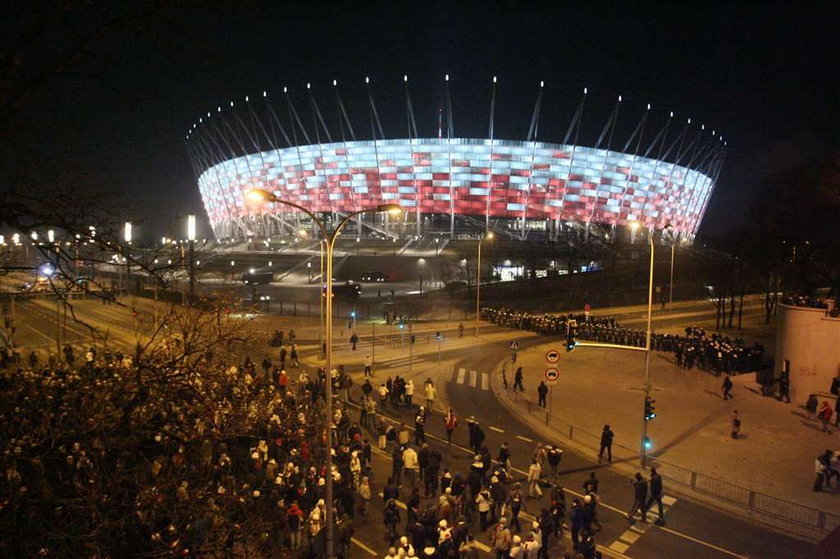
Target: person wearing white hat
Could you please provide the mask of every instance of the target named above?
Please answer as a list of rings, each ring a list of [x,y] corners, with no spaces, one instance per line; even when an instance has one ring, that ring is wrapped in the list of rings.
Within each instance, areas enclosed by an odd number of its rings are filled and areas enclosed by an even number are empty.
[[[415,552],[414,548],[406,536],[401,536],[399,544],[397,551],[398,557],[401,559],[408,557],[414,556]]]
[[[512,543],[511,548],[509,554],[510,559],[524,559],[524,554],[525,550],[522,544],[521,537],[515,534],[512,539]]]

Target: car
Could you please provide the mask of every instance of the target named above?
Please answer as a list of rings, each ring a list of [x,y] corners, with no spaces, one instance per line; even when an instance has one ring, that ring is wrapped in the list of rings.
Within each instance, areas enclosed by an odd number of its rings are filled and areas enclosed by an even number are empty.
[[[383,283],[389,281],[388,275],[381,271],[370,271],[362,274],[361,279],[362,282]]]
[[[348,281],[344,284],[333,284],[332,290],[334,299],[352,301],[356,300],[361,294],[362,289],[361,285],[352,281]],[[322,284],[322,296],[326,296],[326,284]]]

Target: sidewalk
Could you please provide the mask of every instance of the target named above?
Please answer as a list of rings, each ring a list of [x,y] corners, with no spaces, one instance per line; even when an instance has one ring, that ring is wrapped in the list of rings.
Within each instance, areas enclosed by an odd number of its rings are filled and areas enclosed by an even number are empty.
[[[724,401],[721,394],[722,379],[700,370],[685,371],[676,367],[671,353],[655,352],[651,355],[651,375],[653,379],[656,417],[647,424],[652,445],[649,452],[662,468],[663,474],[681,481],[691,490],[699,478],[701,484],[718,484],[703,491],[752,507],[757,496],[741,488],[831,513],[823,521],[828,529],[840,523],[840,491],[836,486],[821,493],[812,491],[815,457],[826,449],[840,447],[840,430],[833,430],[832,436],[823,433],[818,422],[808,420],[800,402],[786,404],[761,395],[752,375],[735,376],[734,400]],[[499,389],[500,401],[532,424],[545,429],[548,412],[551,432],[560,440],[568,441],[590,454],[597,453],[600,433],[605,423],[615,432],[614,460],[624,462],[628,472],[638,469],[638,456],[642,430],[644,352],[583,347],[567,353],[560,340],[520,352],[516,366],[523,366],[525,391],[519,394]],[[549,410],[538,409],[536,390],[547,366],[544,354],[551,349],[558,350],[560,376],[549,399]],[[730,437],[730,417],[737,408],[742,422],[740,439],[735,440]],[[793,514],[809,516],[811,512],[775,502],[774,507],[796,509]],[[514,368],[507,362],[507,377],[512,386]],[[773,510],[779,516],[793,515]],[[801,521],[814,524],[810,517]]]

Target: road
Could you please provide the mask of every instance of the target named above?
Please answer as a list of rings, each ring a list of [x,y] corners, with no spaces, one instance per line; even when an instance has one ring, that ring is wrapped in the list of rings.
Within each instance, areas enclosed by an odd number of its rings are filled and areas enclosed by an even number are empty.
[[[666,485],[666,526],[627,522],[626,513],[632,502],[632,489],[629,479],[573,451],[565,450],[560,481],[566,489],[568,506],[574,497],[581,497],[581,484],[590,471],[595,471],[600,481],[600,518],[603,528],[596,536],[605,557],[720,559],[732,557],[786,559],[807,555],[811,545],[682,497],[670,494]],[[495,457],[502,442],[508,441],[513,453],[512,463],[518,479],[524,479],[535,444],[543,439],[517,420],[497,401],[489,387],[489,373],[495,363],[508,354],[507,344],[494,335],[494,341],[487,345],[471,345],[444,353],[444,368],[430,367],[411,375],[418,386],[431,375],[462,420],[454,439],[457,444],[450,449],[443,442],[442,408],[438,409],[427,425],[427,433],[443,454],[443,466],[453,471],[467,472],[472,453],[466,448],[467,431],[464,421],[470,415],[475,415],[482,425],[486,436],[485,443]],[[377,508],[368,524],[372,530],[358,529],[357,557],[383,556],[387,550],[383,539],[368,534],[381,534],[381,509]],[[377,453],[374,467],[376,484],[380,489],[390,470],[389,457]],[[397,368],[377,368],[375,380],[383,380],[390,375],[405,373],[405,363],[392,359]],[[413,426],[413,410],[387,408],[386,415]],[[549,557],[558,557],[571,544],[568,539],[554,543]],[[533,513],[548,505],[547,492],[541,500],[527,502],[528,511]],[[420,363],[437,359],[435,352],[416,356]],[[521,348],[533,343],[537,339],[520,339]],[[490,544],[486,533],[477,538],[485,544]],[[407,488],[403,488],[402,498],[407,499]],[[655,505],[649,514],[655,516]]]

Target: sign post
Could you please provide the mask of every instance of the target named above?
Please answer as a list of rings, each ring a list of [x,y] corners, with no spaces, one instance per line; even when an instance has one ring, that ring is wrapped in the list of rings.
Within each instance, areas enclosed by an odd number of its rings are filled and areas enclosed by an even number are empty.
[[[588,322],[590,317],[591,309],[590,305],[588,303],[584,305],[584,315],[587,322]]]
[[[549,387],[549,400],[548,411],[546,415],[546,423],[548,424],[550,420],[553,406],[553,387],[559,376],[559,370],[555,367],[550,366],[546,368],[544,374],[545,382]],[[551,354],[557,352],[552,350],[547,353],[546,358],[548,359]]]

